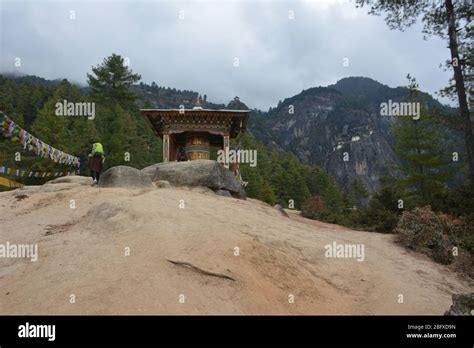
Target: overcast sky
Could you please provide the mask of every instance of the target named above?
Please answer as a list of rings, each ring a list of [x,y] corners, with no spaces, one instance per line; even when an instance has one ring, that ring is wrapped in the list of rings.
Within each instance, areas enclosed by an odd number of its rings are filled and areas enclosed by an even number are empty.
[[[0,71],[32,74],[50,79],[63,78],[85,84],[87,73],[109,55],[116,53],[129,58],[132,71],[141,74],[144,83],[156,82],[160,86],[194,90],[207,95],[210,102],[227,103],[236,95],[251,108],[267,109],[283,99],[294,95],[310,87],[325,86],[347,76],[366,76],[393,87],[405,85],[407,72],[416,77],[422,90],[432,93],[447,85],[450,75],[438,66],[450,56],[446,43],[437,38],[423,40],[420,24],[403,32],[389,30],[382,17],[367,15],[368,8],[357,9],[354,3],[349,1],[202,1],[38,1],[0,0],[0,44],[1,52]],[[21,67],[14,66],[16,57],[21,58]],[[348,58],[349,66],[343,66],[344,58]]]

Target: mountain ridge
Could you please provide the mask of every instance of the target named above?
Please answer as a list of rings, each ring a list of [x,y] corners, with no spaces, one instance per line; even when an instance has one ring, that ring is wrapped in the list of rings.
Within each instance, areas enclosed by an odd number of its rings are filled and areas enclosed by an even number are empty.
[[[380,116],[380,106],[382,102],[398,102],[408,95],[409,89],[405,87],[393,88],[367,77],[346,77],[327,87],[314,87],[279,102],[277,108],[271,108],[265,115],[251,119],[249,123],[249,129],[259,142],[282,151],[291,151],[303,162],[322,167],[331,175],[335,176],[340,186],[346,190],[357,177],[363,181],[370,193],[376,192],[380,187],[380,179],[384,176],[399,176],[399,163],[394,151],[394,138],[391,128],[397,118]],[[426,93],[420,92],[427,101],[427,106],[447,108]]]

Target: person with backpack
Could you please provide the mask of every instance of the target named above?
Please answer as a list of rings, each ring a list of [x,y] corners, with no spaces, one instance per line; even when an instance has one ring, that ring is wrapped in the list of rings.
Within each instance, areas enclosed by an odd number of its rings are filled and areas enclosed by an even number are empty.
[[[187,161],[187,156],[184,148],[180,146],[179,148],[178,146],[176,160],[179,162],[183,161]]]
[[[97,142],[92,145],[90,149],[88,157],[89,157],[89,164],[90,174],[94,181],[94,184],[98,184],[100,178],[100,174],[102,170],[105,161],[105,157],[103,147],[101,143]]]

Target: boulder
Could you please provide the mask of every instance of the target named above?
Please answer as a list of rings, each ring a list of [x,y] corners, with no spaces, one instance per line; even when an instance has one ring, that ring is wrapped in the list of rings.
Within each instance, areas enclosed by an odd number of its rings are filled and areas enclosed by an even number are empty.
[[[81,185],[92,185],[94,180],[90,177],[80,176],[72,175],[74,176],[70,176],[60,177],[53,180],[48,181],[46,184],[50,184],[67,183]]]
[[[25,194],[34,194],[39,192],[43,187],[43,185],[28,185],[20,188],[18,188],[12,191],[13,196]],[[0,193],[0,197],[2,194],[9,195],[10,193],[10,191],[5,191],[7,192]]]
[[[171,186],[169,182],[165,180],[160,180],[155,182],[156,187],[161,188],[170,188]]]
[[[58,192],[66,190],[70,190],[78,186],[68,183],[55,183],[57,184],[43,185],[40,189],[39,187],[38,192],[42,192],[40,193],[47,192]]]
[[[215,194],[221,196],[226,197],[232,197],[232,196],[229,191],[225,190],[218,190],[214,192],[217,193]]]
[[[100,177],[99,183],[99,187],[106,188],[118,187],[123,188],[151,188],[155,187],[149,176],[145,174],[138,169],[126,166],[116,166],[109,169],[103,173]]]
[[[195,186],[193,187],[188,187],[191,191],[196,192],[198,192],[204,194],[210,194],[215,195],[215,192],[211,189],[205,186]]]
[[[239,181],[234,177],[233,173],[228,170],[216,161],[210,160],[195,160],[193,161],[159,163],[142,169],[142,173],[146,174],[153,182],[164,180],[168,181],[175,186],[206,186],[214,191],[221,190],[228,190],[233,197],[245,199],[246,196],[245,191]]]
[[[449,308],[450,309],[443,314],[449,316],[470,316],[473,309],[474,311],[474,293],[468,293],[466,294],[453,294],[452,297],[453,305]]]
[[[279,211],[283,216],[288,217],[290,216],[286,213],[286,212],[282,207],[281,205],[277,204],[275,204],[273,208]]]

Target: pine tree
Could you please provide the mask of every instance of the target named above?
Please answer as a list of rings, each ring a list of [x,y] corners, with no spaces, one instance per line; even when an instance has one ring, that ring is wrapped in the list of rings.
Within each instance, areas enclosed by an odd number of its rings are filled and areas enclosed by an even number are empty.
[[[348,207],[357,206],[355,207],[360,208],[365,205],[367,199],[369,195],[368,191],[364,183],[360,178],[356,177],[349,186],[349,190],[347,198],[348,203]]]
[[[261,187],[261,191],[260,196],[261,194],[261,200],[271,205],[275,205],[276,199],[274,192],[274,191],[269,180],[265,178],[264,177]]]
[[[420,204],[425,204],[429,203],[431,195],[444,189],[446,180],[451,174],[449,167],[450,163],[444,150],[443,141],[446,137],[433,120],[434,115],[426,107],[417,88],[416,81],[408,76],[410,82],[409,86],[410,90],[410,94],[407,101],[412,102],[420,103],[420,117],[416,120],[411,117],[402,117],[398,119],[394,126],[394,133],[396,140],[395,151],[402,163],[402,167],[400,168],[405,175],[402,179],[398,180],[398,184],[407,191],[408,195],[416,195]]]
[[[124,158],[128,143],[127,136],[131,133],[126,130],[127,118],[128,116],[119,104],[116,104],[112,106],[103,106],[98,108],[100,115],[101,123],[108,126],[100,129],[100,142],[102,143],[106,157],[106,164],[108,168],[117,165],[124,164]]]
[[[137,97],[130,89],[130,87],[141,79],[140,74],[134,74],[125,64],[124,59],[119,55],[113,54],[109,57],[104,59],[102,64],[92,68],[93,74],[87,74],[88,79],[88,83],[91,89],[90,95],[92,99],[101,102],[106,102],[112,104],[116,103],[120,104],[122,108],[129,109],[134,107],[134,103]]]
[[[63,149],[68,136],[67,127],[67,120],[65,116],[56,116],[56,104],[59,99],[55,96],[54,96],[48,100],[38,114],[32,126],[32,131],[35,136],[50,145],[59,149]]]

